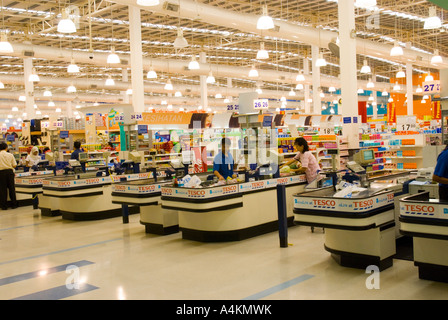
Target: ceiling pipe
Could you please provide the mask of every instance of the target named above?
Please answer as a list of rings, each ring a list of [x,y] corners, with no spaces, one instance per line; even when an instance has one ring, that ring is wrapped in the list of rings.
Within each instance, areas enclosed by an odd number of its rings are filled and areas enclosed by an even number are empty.
[[[140,9],[174,17],[190,19],[215,25],[240,30],[246,32],[260,34],[260,30],[256,29],[257,21],[260,15],[244,14],[201,3],[193,0],[175,0],[163,1],[157,6],[146,7],[137,5],[135,0],[115,0],[110,1],[124,5],[138,6]],[[288,22],[274,19],[275,29],[263,30],[263,36],[268,36],[316,46],[328,49],[328,44],[335,41],[338,36],[337,32],[326,30],[321,30],[311,27],[301,26]],[[391,57],[390,54],[393,44],[383,44],[369,40],[357,39],[356,44],[358,53],[368,52],[368,55],[401,63],[406,62],[411,62],[415,65],[426,68],[443,69],[448,67],[448,59],[443,59],[443,63],[437,65],[437,67],[430,66],[431,55],[408,48],[403,48],[404,53],[404,57]]]

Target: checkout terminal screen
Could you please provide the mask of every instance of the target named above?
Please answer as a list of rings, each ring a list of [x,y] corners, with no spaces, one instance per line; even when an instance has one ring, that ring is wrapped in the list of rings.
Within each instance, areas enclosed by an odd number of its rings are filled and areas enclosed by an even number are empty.
[[[365,150],[364,152],[363,150],[363,155],[364,161],[371,160],[375,159],[374,158],[374,155],[373,150]]]

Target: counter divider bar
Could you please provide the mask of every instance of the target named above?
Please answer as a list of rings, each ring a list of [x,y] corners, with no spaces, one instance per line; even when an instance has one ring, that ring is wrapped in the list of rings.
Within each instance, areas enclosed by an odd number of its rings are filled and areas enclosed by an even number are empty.
[[[433,234],[429,233],[424,233],[409,231],[405,231],[400,229],[400,234],[404,235],[405,236],[415,237],[422,238],[426,238],[440,240],[448,240],[448,235]]]
[[[448,218],[447,220],[443,219],[431,218],[408,217],[409,216],[400,216],[399,219],[400,222],[415,224],[427,225],[442,226],[448,226]]]
[[[218,201],[222,200],[226,200],[234,198],[238,198],[243,196],[243,193],[233,193],[235,194],[230,194],[221,196],[206,198],[187,198],[168,196],[163,196],[162,194],[161,200],[170,201],[182,202],[191,203],[206,203]]]
[[[194,212],[202,213],[207,212],[220,211],[239,208],[243,207],[243,203],[237,203],[235,204],[225,205],[223,206],[210,208],[204,209],[194,209],[179,207],[167,206],[162,204],[162,209],[175,210],[179,211]]]
[[[42,190],[55,191],[73,191],[87,189],[94,188],[98,188],[109,185],[112,185],[112,183],[101,183],[103,184],[86,185],[82,185],[74,187],[69,187],[61,188],[55,187],[43,186]]]
[[[293,224],[298,225],[323,228],[328,229],[348,230],[351,231],[363,231],[373,229],[377,227],[375,223],[369,225],[363,226],[354,226],[338,225],[321,223],[313,222],[305,222],[295,221],[295,219]]]
[[[293,210],[294,214],[308,215],[317,216],[324,216],[340,218],[356,219],[360,219],[369,217],[394,209],[394,205],[393,203],[386,206],[375,209],[367,212],[357,213],[350,212],[332,211],[316,210],[304,209],[294,208]]]
[[[103,195],[103,191],[99,191],[97,192],[93,192],[80,194],[68,195],[60,195],[50,194],[46,194],[44,195],[48,197],[65,198],[74,198],[87,197],[94,196]]]
[[[146,206],[158,205],[159,204],[158,201],[151,202],[139,203],[123,201],[112,201],[113,204],[126,205]]]
[[[144,194],[123,193],[120,193],[112,192],[112,197],[116,197],[133,198],[149,198],[159,196],[161,196],[161,192],[148,193]]]

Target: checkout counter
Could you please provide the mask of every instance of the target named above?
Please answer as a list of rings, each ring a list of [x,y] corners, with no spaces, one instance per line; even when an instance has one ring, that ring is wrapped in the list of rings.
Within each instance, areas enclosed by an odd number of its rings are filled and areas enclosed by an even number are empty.
[[[183,239],[205,242],[237,241],[278,230],[277,185],[283,183],[286,187],[286,198],[292,198],[293,194],[303,191],[306,184],[305,175],[292,175],[283,177],[221,185],[217,184],[212,181],[203,181],[200,187],[193,188],[174,186],[161,186],[161,208],[178,212],[179,229],[181,230]],[[287,203],[287,218],[289,226],[293,225],[293,204]]]
[[[432,198],[430,191],[425,191],[402,198],[399,205],[400,211],[400,231],[403,235],[408,236],[413,238],[414,261],[414,265],[418,267],[419,278],[421,279],[444,282],[448,282],[448,202],[441,200]]]
[[[19,206],[33,205],[34,209],[38,209],[38,196],[43,192],[42,188],[44,180],[49,178],[54,177],[54,171],[45,171],[23,172],[15,174],[15,188],[17,201],[19,202]]]
[[[397,216],[395,206],[396,196],[402,196],[408,193],[408,183],[415,177],[409,172],[399,172],[394,175],[390,175],[382,179],[368,180],[366,176],[366,168],[373,160],[373,150],[364,150],[355,155],[354,161],[348,161],[347,166],[351,171],[342,176],[343,181],[336,183],[337,187],[317,188],[317,189],[294,195],[294,224],[325,228],[325,243],[324,247],[341,266],[365,269],[368,265],[377,265],[381,271],[393,266],[393,257],[396,252],[396,239],[399,233],[396,227]]]

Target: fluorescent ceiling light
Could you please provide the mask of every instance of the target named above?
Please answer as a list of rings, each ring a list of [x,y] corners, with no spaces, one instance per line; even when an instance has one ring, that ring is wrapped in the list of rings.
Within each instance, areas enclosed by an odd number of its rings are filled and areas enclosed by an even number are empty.
[[[62,112],[61,108],[56,108],[55,112],[57,113],[61,113]]]
[[[12,45],[8,42],[6,33],[4,32],[2,32],[0,36],[0,53],[13,53],[14,51]]]
[[[360,73],[365,74],[371,73],[371,69],[369,65],[368,67],[367,60],[364,60],[364,62],[363,66],[360,71]]]
[[[422,98],[422,100],[428,100],[429,98],[429,96],[428,95],[424,95]]]
[[[47,89],[47,90],[44,91],[43,96],[46,97],[51,97],[52,96],[52,92],[51,91]]]
[[[425,78],[425,82],[427,82],[434,81],[434,79],[432,75],[430,74],[428,74]]]
[[[55,104],[52,100],[48,102],[48,107],[55,107]]]
[[[118,64],[120,63],[120,59],[116,53],[115,52],[115,48],[113,45],[111,48],[111,52],[108,56],[107,59],[107,63],[110,64]]]
[[[215,95],[216,100],[217,99],[221,99],[222,98],[222,94],[218,93]]]
[[[328,91],[331,92],[335,92],[336,91],[335,87],[331,86],[332,87],[329,87]]]
[[[269,55],[267,51],[265,49],[264,42],[261,42],[260,45],[260,50],[258,50],[256,58],[261,60],[264,59],[269,59]]]
[[[367,88],[374,88],[374,84],[370,78],[369,81],[367,84]]]
[[[69,17],[67,11],[67,9],[63,9],[62,12],[62,18],[59,22],[57,27],[57,31],[60,33],[74,33],[77,31],[74,23]]]
[[[182,29],[178,29],[178,33],[176,38],[173,44],[174,48],[178,48],[179,49],[184,48],[188,46],[188,42],[187,41],[184,37],[183,35],[183,31]]]
[[[173,108],[173,106],[171,104],[167,106],[167,110],[172,110]]]
[[[304,88],[303,84],[299,83],[297,84],[295,89],[298,90],[303,90]]]
[[[427,100],[422,99],[421,102],[422,104],[427,102],[425,101]]]
[[[193,54],[192,59],[189,63],[188,68],[191,70],[196,70],[200,69],[199,63],[196,60],[195,56]]]
[[[382,96],[388,96],[389,95],[387,91],[384,89],[382,93]]]
[[[363,94],[364,92],[365,91],[361,88],[359,88],[357,92],[359,94]]]
[[[375,0],[356,0],[355,5],[355,6],[359,7],[368,8],[375,7],[377,5],[377,1]]]
[[[291,90],[289,92],[289,96],[294,96],[297,94],[293,91],[292,87]]]
[[[72,84],[67,88],[67,93],[75,93],[77,91],[75,86]]]
[[[423,91],[420,85],[419,84],[416,90],[416,93],[422,93]]]
[[[12,107],[12,112],[18,112],[19,110],[17,106],[13,106],[15,107]]]
[[[160,4],[159,0],[137,0],[137,4],[143,6],[155,6]]]
[[[262,16],[258,19],[257,24],[257,29],[265,30],[269,29],[273,29],[274,27],[273,19],[269,16],[268,17],[268,12],[267,7],[268,6],[264,5],[262,10],[263,10]]]
[[[391,96],[388,100],[389,104],[390,103],[394,101],[392,97]]]
[[[435,29],[443,27],[440,19],[437,15],[436,6],[435,8],[434,6],[429,8],[429,17],[425,19],[424,28],[425,29]]]
[[[175,97],[182,97],[182,93],[180,91],[176,91],[175,93]]]
[[[26,101],[26,96],[22,95],[20,95],[18,99],[18,100],[23,102]]]
[[[399,91],[401,88],[399,84],[397,83],[396,83],[393,88],[394,91]]]
[[[128,88],[126,92],[127,95],[132,95],[133,91],[131,88]]]

